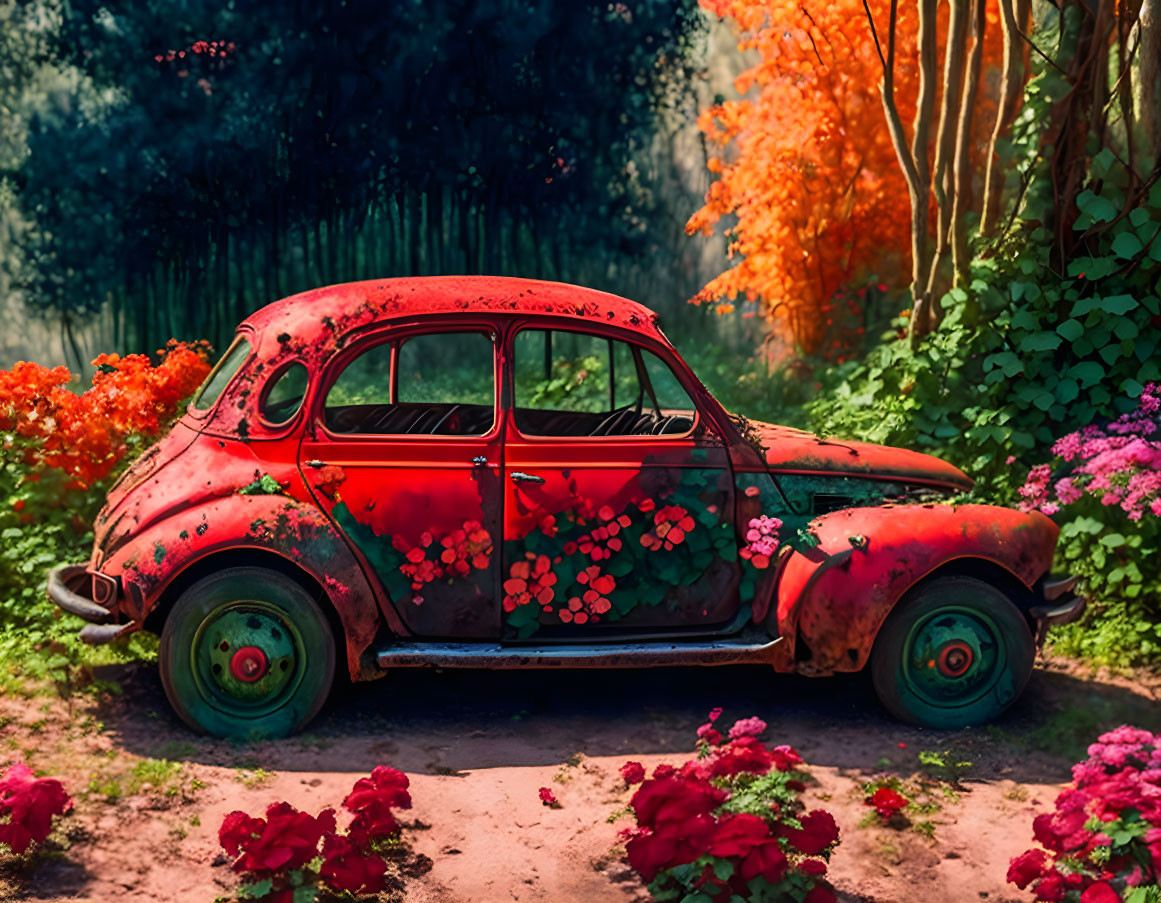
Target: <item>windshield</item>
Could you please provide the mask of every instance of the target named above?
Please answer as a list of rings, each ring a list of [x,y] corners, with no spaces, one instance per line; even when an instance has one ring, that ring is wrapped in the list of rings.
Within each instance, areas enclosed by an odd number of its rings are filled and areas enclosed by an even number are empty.
[[[243,338],[239,336],[215,366],[192,402],[192,407],[199,411],[205,411],[212,407],[250,353],[249,343]]]

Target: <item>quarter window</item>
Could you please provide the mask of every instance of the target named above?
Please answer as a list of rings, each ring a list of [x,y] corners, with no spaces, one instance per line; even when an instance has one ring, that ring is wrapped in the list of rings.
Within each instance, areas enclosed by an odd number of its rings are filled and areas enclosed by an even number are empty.
[[[438,332],[372,346],[351,361],[334,382],[325,400],[324,419],[328,429],[337,433],[397,435],[485,435],[494,424],[494,342],[488,334],[477,332]]]
[[[693,403],[667,364],[651,352],[622,341],[584,333],[555,330],[525,329],[516,334],[514,345],[514,417],[517,428],[525,435],[548,436],[625,436],[686,434],[693,428],[696,417]]]
[[[295,415],[301,406],[306,392],[308,371],[301,362],[292,362],[279,373],[271,382],[264,395],[260,410],[262,418],[272,425],[278,426],[289,422]]]

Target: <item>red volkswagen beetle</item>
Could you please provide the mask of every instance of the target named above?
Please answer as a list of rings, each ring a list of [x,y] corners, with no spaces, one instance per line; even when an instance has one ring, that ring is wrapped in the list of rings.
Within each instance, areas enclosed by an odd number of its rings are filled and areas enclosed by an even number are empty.
[[[609,294],[562,284],[508,278],[442,277],[369,281],[320,289],[275,302],[247,319],[177,425],[123,474],[98,518],[91,561],[53,570],[48,591],[59,606],[92,622],[81,634],[101,643],[143,628],[161,633],[160,672],[171,704],[190,727],[219,736],[281,735],[302,727],[323,706],[338,666],[360,681],[403,667],[602,667],[677,664],[769,663],[777,671],[821,675],[870,667],[878,694],[892,714],[932,726],[951,727],[989,720],[1021,693],[1046,625],[1075,618],[1083,607],[1069,580],[1046,581],[1058,529],[1042,514],[945,501],[972,483],[960,470],[923,453],[862,443],[825,441],[805,432],[746,420],[724,410],[690,372],[645,307]]]

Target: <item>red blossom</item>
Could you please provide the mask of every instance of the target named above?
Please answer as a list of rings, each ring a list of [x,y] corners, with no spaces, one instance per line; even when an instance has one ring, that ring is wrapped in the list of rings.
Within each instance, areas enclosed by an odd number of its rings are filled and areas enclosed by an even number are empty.
[[[880,785],[864,802],[865,805],[874,807],[879,816],[884,819],[890,819],[894,814],[907,806],[910,801],[892,788]]]
[[[377,766],[368,777],[359,779],[343,803],[344,809],[357,814],[351,829],[352,833],[365,834],[370,837],[380,837],[392,835],[398,831],[398,823],[391,809],[410,809],[412,800],[408,791],[409,781],[406,775],[396,769],[385,766]]]
[[[645,779],[645,768],[640,762],[630,761],[622,765],[619,772],[628,786],[640,783]]]
[[[1011,859],[1006,880],[1023,890],[1033,881],[1041,877],[1045,872],[1049,858],[1047,853],[1041,849],[1033,849]]]
[[[553,807],[559,805],[558,801],[550,788],[546,787],[541,787],[538,791],[540,801],[546,806]]]
[[[769,840],[753,848],[742,862],[740,872],[742,879],[749,881],[759,876],[773,884],[781,881],[786,872],[788,864],[785,854],[776,840]]]
[[[386,861],[376,853],[368,853],[347,837],[331,834],[324,838],[322,848],[323,861],[319,871],[320,876],[335,890],[355,894],[366,894],[377,893],[385,888]]]
[[[770,838],[770,829],[766,822],[759,816],[747,813],[740,813],[718,820],[716,832],[707,850],[709,854],[722,857],[745,856],[756,846]]]
[[[7,816],[8,821],[0,826],[0,843],[6,844],[14,854],[19,855],[26,851],[30,845],[43,843],[51,831],[53,817],[64,814],[72,808],[72,803],[60,781],[52,778],[37,778],[25,763],[16,763],[9,768],[0,779],[0,817]]]
[[[324,810],[317,818],[300,811],[285,801],[270,805],[264,819],[253,819],[240,812],[231,812],[224,820],[219,832],[220,844],[232,855],[241,854],[233,866],[234,871],[264,875],[283,870],[300,868],[316,856],[320,838],[335,830],[334,810]]]
[[[790,829],[782,833],[794,848],[806,856],[818,855],[822,853],[838,840],[839,829],[832,815],[824,810],[814,810],[798,818],[802,826],[801,830]]]

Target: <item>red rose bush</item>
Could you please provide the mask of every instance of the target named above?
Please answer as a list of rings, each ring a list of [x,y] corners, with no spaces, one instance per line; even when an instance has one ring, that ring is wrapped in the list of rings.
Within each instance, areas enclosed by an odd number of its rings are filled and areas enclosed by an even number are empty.
[[[37,778],[25,763],[16,763],[7,769],[0,779],[0,844],[6,845],[15,855],[22,855],[32,846],[44,843],[51,831],[54,817],[65,815],[73,805],[60,781],[50,778]]]
[[[1143,903],[1161,898],[1157,880],[1161,870],[1161,735],[1124,725],[1101,736],[1088,750],[1089,758],[1073,767],[1074,785],[1057,796],[1054,812],[1040,814],[1033,820],[1033,835],[1043,848],[1032,849],[1012,859],[1006,879],[1021,889],[1030,889],[1038,901],[1077,903]]]
[[[662,763],[647,779],[640,763],[627,762],[620,772],[628,785],[640,784],[629,804],[637,824],[620,832],[629,861],[656,900],[761,901],[799,900],[808,903],[829,903],[836,898],[824,879],[828,860],[838,841],[839,830],[831,814],[819,809],[804,814],[799,795],[804,788],[801,757],[790,746],[769,747],[758,738],[767,727],[759,718],[742,719],[728,731],[726,742],[715,725],[722,711],[716,708],[698,732],[697,756],[678,767]]]
[[[335,809],[325,809],[316,817],[300,811],[285,801],[268,806],[265,818],[256,818],[237,810],[226,815],[219,831],[219,843],[234,860],[233,870],[245,877],[237,896],[277,903],[314,899],[314,890],[319,889],[337,893],[364,894],[377,893],[386,887],[387,864],[382,851],[401,831],[393,810],[411,808],[408,777],[395,769],[379,765],[369,776],[358,780],[342,805],[353,816],[345,832],[338,832]]]

